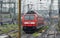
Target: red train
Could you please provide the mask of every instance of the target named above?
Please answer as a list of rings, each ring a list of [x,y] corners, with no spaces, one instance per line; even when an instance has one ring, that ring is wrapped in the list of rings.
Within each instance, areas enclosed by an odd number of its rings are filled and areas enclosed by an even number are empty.
[[[29,33],[34,33],[36,30],[44,25],[44,18],[43,17],[38,15],[35,11],[29,11],[24,15],[22,17],[22,23],[24,32]]]

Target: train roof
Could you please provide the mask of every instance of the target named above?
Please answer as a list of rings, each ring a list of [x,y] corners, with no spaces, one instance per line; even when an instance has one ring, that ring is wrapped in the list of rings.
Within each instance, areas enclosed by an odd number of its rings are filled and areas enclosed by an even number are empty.
[[[38,16],[42,16],[42,15],[38,13],[38,12],[33,10],[29,10],[29,12],[28,10],[26,14],[37,14]],[[24,15],[25,15],[25,14],[24,13]]]
[[[25,14],[36,14],[36,12],[34,11],[29,11]]]

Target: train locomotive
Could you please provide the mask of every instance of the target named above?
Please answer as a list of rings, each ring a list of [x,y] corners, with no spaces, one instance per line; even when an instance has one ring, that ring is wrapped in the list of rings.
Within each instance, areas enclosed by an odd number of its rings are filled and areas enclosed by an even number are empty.
[[[44,25],[44,18],[43,17],[38,15],[35,11],[28,11],[27,13],[22,16],[22,21],[23,31],[26,33],[32,33],[36,32],[36,30]]]

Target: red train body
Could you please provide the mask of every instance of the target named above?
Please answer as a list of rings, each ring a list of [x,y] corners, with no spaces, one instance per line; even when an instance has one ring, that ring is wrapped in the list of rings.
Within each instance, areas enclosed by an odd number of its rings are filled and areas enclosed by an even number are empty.
[[[43,24],[44,26],[44,18],[40,16],[39,16],[36,14],[26,14],[22,16],[22,20],[23,30],[26,32],[32,32],[30,31],[35,32],[38,27],[40,28]]]

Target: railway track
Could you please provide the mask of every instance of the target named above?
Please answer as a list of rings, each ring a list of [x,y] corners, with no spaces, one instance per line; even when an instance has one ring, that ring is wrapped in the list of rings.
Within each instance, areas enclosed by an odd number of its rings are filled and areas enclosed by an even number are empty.
[[[55,26],[58,24],[55,24],[52,26],[43,33],[42,32],[41,38],[56,38],[56,36],[57,32]]]
[[[35,37],[33,34],[24,34],[20,37],[23,38],[37,38],[41,36],[43,34],[41,33],[37,33],[36,35],[35,33]]]
[[[54,31],[55,30],[55,27],[57,24],[54,24],[52,25],[52,28],[50,28],[50,29],[53,29],[52,34],[48,34],[52,32],[48,32],[49,31],[49,29],[47,29],[44,32],[40,33],[39,32],[33,35],[33,34],[24,34],[21,36],[21,38],[50,38],[50,37],[56,37],[56,34],[58,32]],[[54,31],[54,34],[53,34],[53,31]],[[53,28],[54,28],[54,29]],[[35,36],[34,36],[35,35]]]
[[[36,34],[36,32],[32,34],[28,34],[24,33],[21,35],[21,38],[38,38],[38,36],[42,35],[42,32],[41,34],[38,30]],[[44,33],[46,31],[45,29]]]
[[[18,30],[13,30],[7,33],[1,34],[0,35],[6,35],[6,34],[11,36],[12,38],[16,38],[18,36],[16,35],[17,36],[12,36],[12,34],[18,33]]]
[[[9,34],[18,32],[18,30],[14,30],[10,31],[6,33],[3,34]],[[1,35],[4,33],[0,34]]]

